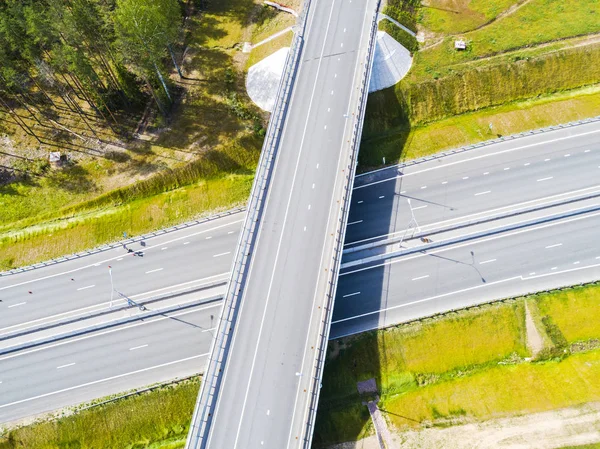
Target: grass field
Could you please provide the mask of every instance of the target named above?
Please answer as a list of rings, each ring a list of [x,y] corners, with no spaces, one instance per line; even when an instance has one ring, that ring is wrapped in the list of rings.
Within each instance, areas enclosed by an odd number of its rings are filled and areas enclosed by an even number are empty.
[[[146,197],[117,206],[107,206],[84,213],[75,214],[73,217],[52,221],[41,226],[30,226],[20,231],[6,233],[0,240],[0,270],[26,265],[35,261],[44,260],[94,247],[97,243],[119,240],[125,231],[130,235],[137,235],[179,223],[194,216],[201,216],[203,211],[207,213],[228,209],[235,205],[244,205],[249,194],[253,180],[253,174],[233,175],[205,180],[157,195]]]
[[[0,449],[140,449],[144,448],[161,449],[183,448],[199,387],[199,380],[195,379],[170,387],[164,388],[80,412],[71,416],[27,426],[0,435]]]
[[[257,25],[259,6],[251,0],[227,0],[209,3],[209,10],[189,19],[188,49],[183,67],[188,78],[180,87],[185,88],[181,102],[175,109],[170,123],[161,125],[161,130],[150,127],[149,140],[142,140],[120,149],[117,157],[80,157],[72,167],[48,172],[42,176],[0,187],[0,270],[95,246],[119,238],[124,230],[133,235],[200,216],[245,202],[262,144],[264,118],[261,111],[252,105],[245,92],[243,69],[247,56],[241,53],[241,42],[248,39]]]
[[[510,7],[521,2],[514,0],[429,0],[424,2],[422,9],[422,15],[421,24],[427,29],[436,33],[453,34],[472,30],[483,25],[496,18],[501,13],[505,11]]]
[[[331,343],[325,371],[315,438],[318,447],[361,438],[372,433],[370,421],[356,389],[356,382],[373,377],[377,380],[382,401],[380,405],[390,422],[398,429],[465,422],[561,408],[587,402],[600,400],[600,351],[597,344],[580,346],[576,352],[571,349],[581,342],[597,342],[600,337],[600,285],[593,284],[549,293],[529,296],[525,299],[536,306],[536,313],[550,318],[567,340],[566,352],[552,353],[552,357],[529,362],[524,332],[524,298],[446,315],[430,321],[399,326]]]
[[[361,401],[356,389],[356,382],[375,377],[381,396],[392,396],[417,390],[424,385],[438,382],[442,379],[464,376],[468,372],[481,370],[502,360],[527,356],[524,333],[524,314],[522,302],[493,305],[449,315],[436,319],[364,334],[331,343],[323,381],[315,441],[321,444],[353,440],[368,434],[370,430],[369,417],[360,406]]]
[[[362,142],[359,155],[360,167],[363,171],[370,167],[379,166],[384,155],[388,163],[422,157],[444,150],[495,138],[499,135],[510,135],[525,131],[578,120],[589,117],[600,115],[600,84],[579,89],[548,95],[459,115],[420,126],[411,127],[406,120],[399,120],[397,124],[381,135],[374,133],[365,137]],[[377,101],[374,96],[371,101]],[[489,126],[491,122],[492,126],[491,132]],[[387,107],[383,104],[379,107]]]
[[[594,0],[576,0],[567,3],[548,0],[509,1],[467,0],[429,0],[417,11],[418,27],[426,39],[414,54],[413,64],[407,76],[393,87],[371,94],[366,113],[360,159],[361,168],[380,166],[384,155],[388,163],[433,153],[442,149],[488,139],[496,134],[509,134],[567,120],[598,115],[594,102],[589,96],[582,101],[585,107],[577,111],[575,95],[588,93],[580,88],[597,85],[600,81],[600,65],[588,63],[600,57],[599,30],[600,3]],[[566,102],[556,103],[560,117],[550,113],[550,96],[558,94],[557,102],[569,97],[560,97],[568,90],[574,90],[570,95],[572,108]],[[455,33],[465,31],[460,36],[468,42],[467,51],[456,51],[454,47]],[[501,122],[490,133],[488,125],[497,113]],[[531,115],[522,110],[532,108]],[[560,106],[568,108],[564,114]]]
[[[516,11],[480,29],[461,35],[469,43],[466,51],[460,52],[454,51],[454,39],[450,37],[444,39],[442,43],[423,50],[416,56],[413,69],[410,74],[410,79],[420,81],[445,67],[525,47],[529,47],[564,38],[600,32],[600,4],[595,0],[572,0],[567,3],[550,0],[532,0],[525,3]]]
[[[554,292],[550,294],[543,294],[535,296],[540,314],[544,316],[549,316],[554,324],[558,327],[568,343],[600,338],[600,285],[589,287],[575,287],[562,291]]]
[[[490,368],[485,371],[433,385],[385,400],[381,408],[387,411],[387,417],[396,428],[415,427],[436,421],[453,418],[487,419],[517,413],[528,413],[549,410],[600,400],[600,384],[597,380],[600,376],[600,350],[574,355],[564,360],[547,362],[539,364],[520,364],[512,366],[499,366]]]

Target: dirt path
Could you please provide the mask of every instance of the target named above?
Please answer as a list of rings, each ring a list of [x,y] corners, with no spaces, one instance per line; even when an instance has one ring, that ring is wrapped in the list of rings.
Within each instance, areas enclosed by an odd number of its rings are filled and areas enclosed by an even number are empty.
[[[498,449],[556,449],[567,446],[575,446],[600,442],[600,403],[592,403],[581,406],[511,418],[504,418],[446,428],[434,428],[398,433],[394,435],[399,447],[406,449]],[[347,443],[330,447],[330,449],[378,449],[376,437],[370,437],[355,443]]]
[[[527,346],[530,350],[533,358],[544,348],[544,342],[542,337],[536,326],[528,306],[527,300],[525,302],[526,333],[527,342]]]

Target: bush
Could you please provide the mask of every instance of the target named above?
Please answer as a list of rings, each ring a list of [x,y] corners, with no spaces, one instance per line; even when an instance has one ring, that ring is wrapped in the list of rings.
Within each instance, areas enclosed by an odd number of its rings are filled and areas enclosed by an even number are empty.
[[[546,94],[593,84],[600,81],[600,65],[589,62],[600,59],[600,44],[583,47],[575,47],[524,60],[479,68],[475,68],[461,73],[457,73],[441,78],[418,83],[403,80],[395,86],[395,92],[398,102],[408,111],[411,124],[419,124],[437,120],[450,116]]]
[[[384,19],[379,23],[379,29],[386,32],[391,36],[405,48],[410,51],[411,55],[416,52],[419,48],[419,44],[415,37],[414,37],[391,22]]]

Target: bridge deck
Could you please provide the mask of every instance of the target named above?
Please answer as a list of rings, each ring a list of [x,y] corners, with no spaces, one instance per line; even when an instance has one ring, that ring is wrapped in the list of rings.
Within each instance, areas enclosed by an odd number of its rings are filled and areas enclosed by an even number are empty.
[[[361,106],[364,100],[365,78],[377,0],[320,0],[312,2],[307,17],[304,46],[266,198],[255,244],[242,291],[242,297],[215,406],[212,412],[209,433],[202,447],[235,449],[303,447],[313,429],[307,429],[311,405],[314,409],[314,379],[319,370],[317,354],[328,328],[330,300],[339,262],[337,258],[346,218],[345,207],[354,167],[352,159],[356,152],[355,136],[360,134]]]

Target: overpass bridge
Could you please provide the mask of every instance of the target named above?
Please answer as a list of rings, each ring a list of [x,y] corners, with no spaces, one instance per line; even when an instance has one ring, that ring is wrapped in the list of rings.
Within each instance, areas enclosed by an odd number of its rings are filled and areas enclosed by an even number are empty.
[[[190,449],[310,448],[335,294],[373,57],[379,0],[306,0],[286,65],[264,144],[218,327],[216,331],[186,446]]]

